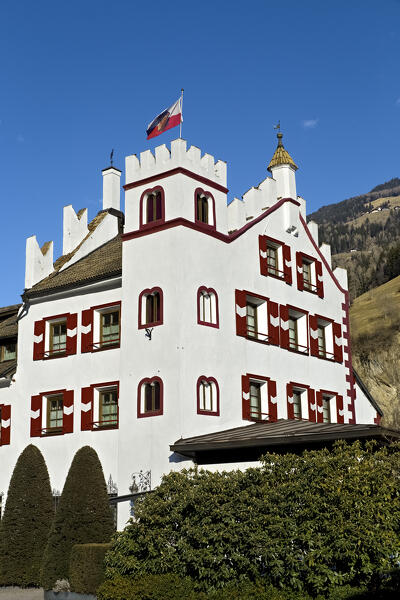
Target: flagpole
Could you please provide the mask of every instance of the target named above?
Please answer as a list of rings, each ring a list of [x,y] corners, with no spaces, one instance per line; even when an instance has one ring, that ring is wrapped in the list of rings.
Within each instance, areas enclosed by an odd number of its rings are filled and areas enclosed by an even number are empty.
[[[183,113],[183,96],[184,90],[182,87],[181,92],[181,113],[180,130],[180,138],[182,138],[182,131]]]

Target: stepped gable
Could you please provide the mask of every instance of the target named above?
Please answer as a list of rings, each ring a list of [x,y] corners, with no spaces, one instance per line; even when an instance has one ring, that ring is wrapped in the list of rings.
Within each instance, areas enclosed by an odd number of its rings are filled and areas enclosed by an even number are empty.
[[[274,154],[267,168],[271,173],[272,168],[277,166],[284,165],[291,165],[296,171],[298,168],[290,155],[285,149],[282,142],[283,134],[278,132],[277,136],[278,140],[278,144]]]
[[[122,271],[122,245],[121,236],[119,233],[115,238],[104,244],[92,252],[63,270],[57,270],[25,292],[23,299],[29,298],[83,285],[121,275]]]

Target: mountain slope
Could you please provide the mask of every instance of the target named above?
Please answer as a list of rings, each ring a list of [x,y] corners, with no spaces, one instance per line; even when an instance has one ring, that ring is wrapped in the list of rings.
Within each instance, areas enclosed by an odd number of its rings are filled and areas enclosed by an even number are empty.
[[[400,428],[400,275],[390,281],[356,298],[350,310],[351,331],[353,355],[353,363],[367,387],[384,411],[384,425]]]
[[[319,241],[331,244],[333,267],[339,266],[347,269],[349,276],[349,288],[351,300],[400,274],[400,178],[395,178],[388,182],[377,186],[368,193],[342,201],[342,202],[323,207],[309,216],[309,220],[315,220],[319,225]]]

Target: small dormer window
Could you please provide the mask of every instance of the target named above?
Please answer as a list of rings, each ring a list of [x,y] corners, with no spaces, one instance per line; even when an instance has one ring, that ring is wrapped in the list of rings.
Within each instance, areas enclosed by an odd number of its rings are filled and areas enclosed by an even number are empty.
[[[10,360],[14,360],[16,357],[16,342],[10,342],[0,345],[0,362],[5,362]]]

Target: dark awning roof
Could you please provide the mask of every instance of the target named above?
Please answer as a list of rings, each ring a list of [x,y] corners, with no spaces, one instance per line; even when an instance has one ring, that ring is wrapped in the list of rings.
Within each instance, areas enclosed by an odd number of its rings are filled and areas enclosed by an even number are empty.
[[[173,451],[194,459],[199,464],[219,462],[235,462],[256,460],[263,454],[269,451],[278,452],[299,451],[309,448],[328,446],[337,440],[343,439],[353,441],[359,439],[376,439],[383,443],[400,440],[400,431],[387,429],[380,426],[360,424],[356,425],[331,423],[318,423],[312,422],[281,419],[275,422],[260,422],[222,431],[179,440],[169,447]]]

